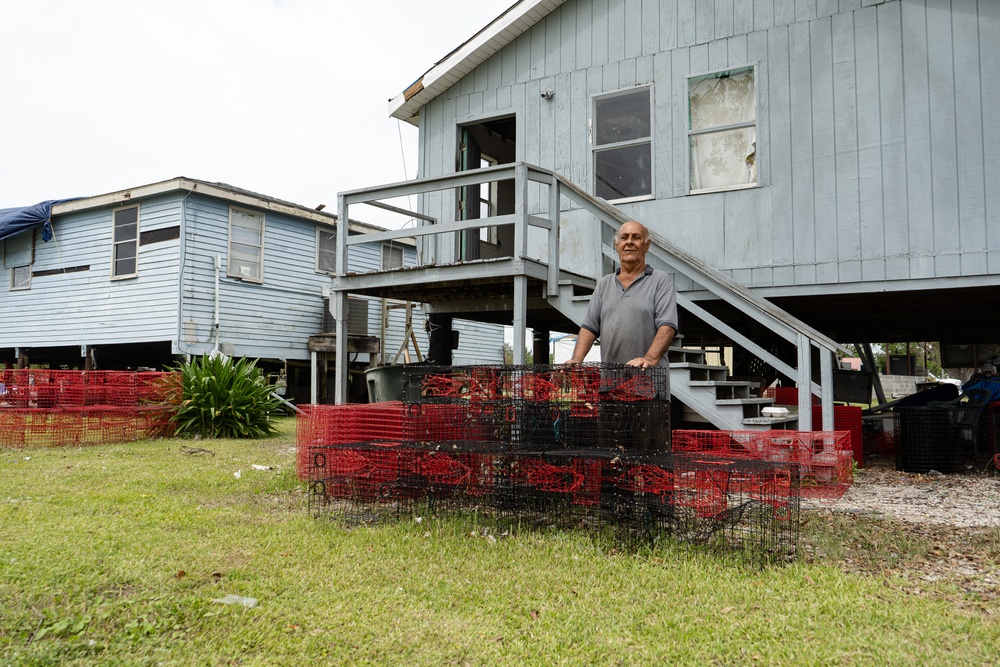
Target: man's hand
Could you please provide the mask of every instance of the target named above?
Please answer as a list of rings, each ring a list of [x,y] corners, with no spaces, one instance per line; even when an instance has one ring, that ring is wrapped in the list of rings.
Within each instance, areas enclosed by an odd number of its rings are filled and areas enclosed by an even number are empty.
[[[628,361],[626,365],[638,367],[643,368],[648,368],[655,367],[657,364],[656,360],[655,362],[646,357],[639,357]]]

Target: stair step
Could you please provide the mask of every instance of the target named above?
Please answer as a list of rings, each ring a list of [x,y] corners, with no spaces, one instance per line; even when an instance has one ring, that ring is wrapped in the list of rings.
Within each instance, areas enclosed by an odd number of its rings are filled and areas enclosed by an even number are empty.
[[[756,387],[758,383],[742,381],[726,380],[693,380],[688,383],[692,387],[696,386],[703,387]],[[772,401],[774,399],[767,399]]]
[[[742,423],[748,426],[771,426],[781,424],[788,424],[793,422],[797,422],[797,415],[790,414],[782,417],[749,417],[743,418]]]
[[[668,366],[672,369],[695,369],[702,370],[725,371],[728,373],[728,367],[724,366],[694,363],[692,362],[671,362]]]
[[[715,399],[715,405],[769,405],[773,404],[773,399],[767,398],[737,398]]]

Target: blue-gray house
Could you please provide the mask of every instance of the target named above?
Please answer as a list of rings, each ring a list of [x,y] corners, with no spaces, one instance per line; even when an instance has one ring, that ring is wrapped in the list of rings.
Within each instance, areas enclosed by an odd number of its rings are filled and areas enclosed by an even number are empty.
[[[334,290],[341,294],[433,293],[432,317],[459,316],[512,323],[515,329],[575,331],[592,282],[611,268],[610,232],[630,217],[644,222],[654,234],[653,262],[675,274],[685,346],[732,349],[730,373],[795,381],[803,408],[817,395],[824,405],[824,425],[832,424],[833,368],[845,345],[937,340],[971,364],[995,354],[1000,332],[1000,97],[1000,2],[968,0],[520,0],[389,101],[389,114],[419,127],[419,180],[341,193],[340,218],[369,200],[418,195],[421,225],[412,233],[424,271],[374,276],[337,275]],[[750,404],[738,401],[728,376],[703,369],[703,358],[672,352],[675,399],[717,426],[736,429],[760,423]],[[342,239],[341,253],[350,259],[358,242]],[[811,427],[808,410],[798,426]]]
[[[33,225],[0,242],[6,278],[0,285],[0,363],[57,367],[114,369],[143,367],[160,368],[183,357],[218,352],[257,359],[268,372],[287,375],[288,393],[300,403],[333,400],[325,379],[333,360],[332,325],[329,307],[337,236],[336,215],[221,184],[182,177],[102,195],[52,203],[49,226]],[[411,304],[409,319],[405,303],[361,298],[349,300],[347,334],[352,400],[365,400],[364,370],[374,363],[417,359],[428,347],[420,304]],[[401,267],[416,263],[413,239],[365,243],[351,260],[354,271]],[[475,333],[461,337],[461,354],[481,362],[502,361],[503,333],[499,328],[467,323]],[[381,232],[382,228],[350,220],[350,234]],[[408,323],[412,332],[403,344]]]

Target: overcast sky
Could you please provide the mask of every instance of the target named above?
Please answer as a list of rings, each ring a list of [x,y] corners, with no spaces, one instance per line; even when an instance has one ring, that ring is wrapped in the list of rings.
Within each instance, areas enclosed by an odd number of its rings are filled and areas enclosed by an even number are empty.
[[[388,102],[439,60],[515,2],[503,0],[0,0],[0,208],[32,204],[43,200],[96,195],[180,176],[221,182],[311,207],[324,203],[335,212],[337,192],[415,178],[417,129],[388,117]]]

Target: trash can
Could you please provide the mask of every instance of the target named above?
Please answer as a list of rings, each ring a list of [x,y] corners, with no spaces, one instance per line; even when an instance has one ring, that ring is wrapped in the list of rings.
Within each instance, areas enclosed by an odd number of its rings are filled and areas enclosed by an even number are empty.
[[[404,394],[404,365],[392,365],[373,368],[365,371],[369,398],[370,402],[402,401]]]

